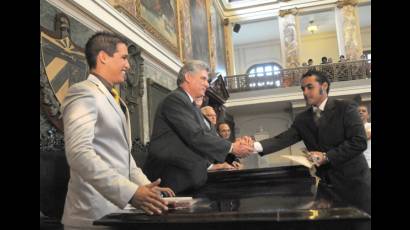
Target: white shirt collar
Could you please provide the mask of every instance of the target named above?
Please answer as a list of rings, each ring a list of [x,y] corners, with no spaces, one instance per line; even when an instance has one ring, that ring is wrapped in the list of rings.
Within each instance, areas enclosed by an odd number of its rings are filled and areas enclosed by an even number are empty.
[[[326,97],[326,99],[321,103],[319,107],[313,106],[313,111],[316,111],[317,109],[321,109],[319,110],[324,111],[325,106],[328,99],[328,97]]]
[[[184,92],[188,95],[191,102],[192,104],[194,101],[192,97],[188,92],[184,90]]]

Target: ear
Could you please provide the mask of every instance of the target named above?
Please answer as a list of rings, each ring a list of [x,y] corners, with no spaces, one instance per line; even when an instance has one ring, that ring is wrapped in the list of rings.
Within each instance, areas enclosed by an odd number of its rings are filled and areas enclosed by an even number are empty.
[[[190,83],[191,81],[191,74],[188,72],[186,72],[184,76],[186,82]]]
[[[107,62],[108,54],[104,51],[100,51],[97,56],[97,63],[105,64]]]
[[[326,82],[325,81],[322,85],[323,88],[326,93],[328,88],[328,83]]]

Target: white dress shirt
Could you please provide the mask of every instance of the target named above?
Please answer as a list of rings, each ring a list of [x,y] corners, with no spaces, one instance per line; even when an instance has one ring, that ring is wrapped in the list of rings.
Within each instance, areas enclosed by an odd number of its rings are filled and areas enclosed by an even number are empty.
[[[318,106],[320,107],[312,106],[313,108],[314,113],[317,109],[320,109],[323,113],[326,104],[328,100],[328,97],[326,97],[324,101]],[[254,142],[254,147],[255,151],[252,153],[255,154],[259,152],[263,152],[263,148],[260,142]]]

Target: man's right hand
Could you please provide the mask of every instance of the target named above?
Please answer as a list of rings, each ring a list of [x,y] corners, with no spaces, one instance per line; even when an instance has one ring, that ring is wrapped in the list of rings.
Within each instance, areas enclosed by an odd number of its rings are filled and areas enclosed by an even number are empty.
[[[254,151],[254,147],[244,143],[243,142],[240,138],[239,140],[236,140],[233,144],[232,153],[236,156],[240,158],[246,157],[253,153]]]
[[[156,181],[150,184],[142,186],[139,187],[135,193],[131,200],[131,205],[137,208],[144,210],[147,214],[151,215],[156,214],[160,214],[164,211],[168,210],[167,204],[168,205],[167,201],[161,198],[160,193],[158,193],[156,188],[157,188],[161,181],[162,180],[158,179]]]

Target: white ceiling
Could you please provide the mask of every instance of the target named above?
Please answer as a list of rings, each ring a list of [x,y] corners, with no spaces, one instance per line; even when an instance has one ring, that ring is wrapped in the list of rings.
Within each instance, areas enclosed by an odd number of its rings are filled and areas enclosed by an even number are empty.
[[[233,41],[234,45],[238,45],[251,43],[270,40],[274,40],[279,39],[279,33],[278,22],[277,18],[272,18],[274,19],[269,19],[255,22],[239,23],[241,26],[239,33],[233,32]],[[319,30],[318,33],[329,32],[336,32],[335,19],[335,15],[333,10],[328,10],[328,11],[312,13],[300,15],[300,20],[301,36],[308,35],[310,34],[306,29],[309,23],[309,21],[313,19]],[[367,27],[371,25],[371,5],[364,5],[358,7],[358,13],[361,27]]]

